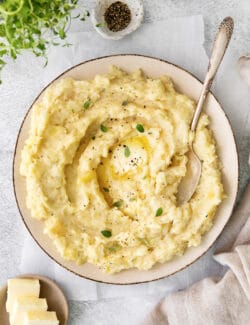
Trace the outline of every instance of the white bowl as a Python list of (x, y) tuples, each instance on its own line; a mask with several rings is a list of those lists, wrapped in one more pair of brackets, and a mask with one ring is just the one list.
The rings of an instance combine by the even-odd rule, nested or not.
[[(21, 176), (19, 171), (21, 158), (21, 152), (29, 133), (31, 113), (33, 104), (25, 117), (20, 129), (16, 145), (13, 164), (13, 179), (16, 198), (20, 213), (25, 224), (34, 239), (43, 250), (60, 265), (74, 273), (89, 279), (101, 282), (116, 284), (130, 284), (141, 283), (156, 280), (168, 276), (177, 272), (188, 266), (204, 254), (212, 245), (221, 233), (223, 229), (230, 217), (236, 198), (238, 187), (238, 175), (239, 171), (237, 150), (232, 130), (229, 122), (222, 108), (216, 98), (210, 93), (207, 100), (205, 110), (209, 116), (211, 121), (211, 126), (217, 145), (217, 152), (223, 167), (222, 170), (222, 179), (225, 191), (227, 195), (216, 211), (213, 227), (204, 235), (200, 246), (188, 248), (184, 255), (176, 257), (169, 261), (163, 264), (157, 264), (151, 269), (147, 271), (141, 271), (137, 269), (129, 269), (113, 275), (109, 275), (102, 272), (97, 266), (87, 263), (79, 265), (73, 262), (64, 260), (59, 254), (50, 238), (43, 233), (43, 222), (32, 218), (29, 211), (26, 206), (26, 178)], [(175, 85), (177, 90), (197, 100), (200, 94), (202, 83), (190, 73), (175, 65), (159, 59), (137, 55), (118, 55), (94, 59), (81, 63), (71, 68), (63, 73), (50, 84), (52, 84), (65, 77), (71, 77), (78, 80), (94, 78), (96, 74), (100, 74), (107, 73), (110, 65), (115, 65), (129, 72), (132, 72), (140, 67), (149, 76), (154, 78), (159, 77), (165, 74), (171, 77)], [(38, 96), (34, 102), (38, 101), (43, 94), (46, 87)]]
[[(142, 1), (140, 0), (121, 0), (121, 2), (127, 4), (131, 12), (131, 20), (129, 24), (126, 28), (122, 30), (117, 32), (113, 32), (103, 23), (105, 23), (104, 15), (107, 8), (113, 3), (118, 0), (97, 0), (96, 5), (92, 12), (91, 16), (93, 25), (97, 32), (103, 37), (107, 39), (118, 40), (131, 33), (137, 29), (141, 25), (143, 18), (144, 13)], [(97, 27), (98, 24), (104, 24), (104, 25)]]

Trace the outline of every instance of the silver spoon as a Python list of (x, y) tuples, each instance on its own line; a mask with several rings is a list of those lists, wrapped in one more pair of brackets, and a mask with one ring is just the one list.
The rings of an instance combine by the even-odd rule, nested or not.
[[(209, 91), (211, 87), (214, 78), (227, 48), (233, 32), (234, 22), (231, 17), (226, 17), (222, 22), (219, 27), (215, 38), (209, 62), (207, 73), (203, 84), (202, 89), (195, 112), (193, 118), (191, 125), (191, 131), (195, 132), (199, 119), (201, 113)], [(179, 185), (177, 195), (177, 201), (178, 205), (182, 205), (191, 199), (198, 185), (201, 174), (202, 168), (202, 164), (199, 158), (194, 151), (193, 146), (193, 139), (189, 144), (189, 150), (187, 154), (188, 161), (186, 168), (187, 168), (185, 176), (182, 179)]]

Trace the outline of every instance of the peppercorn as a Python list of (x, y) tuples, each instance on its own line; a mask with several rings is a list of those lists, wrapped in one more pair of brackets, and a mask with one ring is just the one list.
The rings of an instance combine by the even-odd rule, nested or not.
[(106, 10), (104, 16), (107, 26), (111, 31), (116, 32), (117, 32), (126, 28), (129, 24), (131, 20), (131, 12), (127, 4), (124, 3), (120, 1), (119, 1), (112, 3)]

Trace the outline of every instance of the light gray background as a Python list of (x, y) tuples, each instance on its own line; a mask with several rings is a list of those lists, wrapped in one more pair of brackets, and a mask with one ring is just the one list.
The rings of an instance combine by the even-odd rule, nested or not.
[[(219, 22), (225, 16), (230, 15), (234, 17), (236, 24), (232, 45), (239, 56), (250, 52), (250, 0), (144, 0), (145, 12), (145, 21), (148, 22), (160, 20), (172, 17), (202, 14), (205, 22), (205, 49), (209, 50), (214, 33)], [(11, 169), (13, 150), (17, 130), (13, 127), (22, 120), (22, 114), (18, 114), (18, 109), (12, 112), (12, 119), (8, 120), (0, 118), (0, 205), (1, 209), (0, 214), (0, 285), (4, 284), (8, 278), (17, 274), (17, 269), (20, 259), (20, 250), (18, 249), (22, 244), (24, 228), (16, 208), (13, 194)], [(128, 324), (132, 325), (137, 324), (141, 321), (145, 314), (151, 310), (160, 297), (131, 298), (109, 299), (91, 302), (70, 302), (70, 308), (71, 312), (70, 325), (119, 324), (123, 325)], [(249, 134), (245, 134), (240, 144), (241, 176), (241, 191), (249, 176), (249, 171), (247, 165), (247, 157), (249, 152), (250, 142)], [(1, 102), (1, 90), (0, 93), (0, 115), (4, 114), (4, 110), (8, 110), (8, 107), (2, 107)], [(83, 1), (90, 10), (93, 7), (94, 1)], [(17, 87), (23, 87), (23, 92), (25, 92), (25, 86), (19, 83)], [(86, 23), (86, 29), (92, 28), (90, 24)], [(6, 125), (9, 130), (8, 135), (2, 130), (7, 130)], [(8, 93), (10, 100), (14, 93)]]

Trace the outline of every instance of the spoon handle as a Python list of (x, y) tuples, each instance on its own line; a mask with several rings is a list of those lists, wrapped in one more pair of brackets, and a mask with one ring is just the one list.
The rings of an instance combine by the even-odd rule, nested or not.
[(234, 22), (231, 17), (226, 17), (222, 22), (219, 27), (216, 35), (212, 49), (207, 72), (205, 79), (196, 109), (193, 118), (191, 126), (191, 131), (195, 131), (198, 121), (206, 99), (208, 93), (210, 89), (214, 78), (227, 48), (233, 32)]

